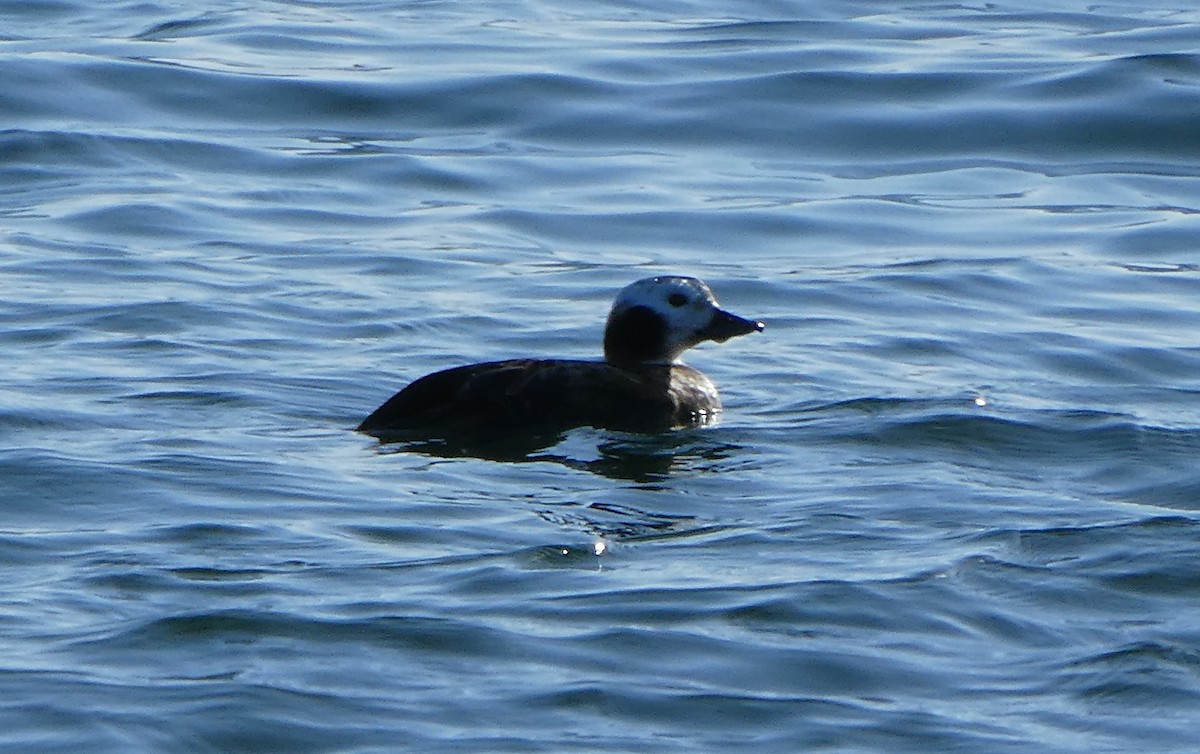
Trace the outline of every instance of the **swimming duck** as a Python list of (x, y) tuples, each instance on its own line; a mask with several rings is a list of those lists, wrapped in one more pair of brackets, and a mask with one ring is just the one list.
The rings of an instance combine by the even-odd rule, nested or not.
[(383, 438), (418, 435), (424, 437), (485, 433), (499, 437), (514, 431), (559, 431), (581, 426), (627, 431), (648, 432), (713, 423), (722, 409), (716, 385), (701, 372), (677, 361), (685, 350), (707, 340), (719, 342), (765, 329), (762, 322), (744, 319), (721, 309), (709, 286), (694, 277), (661, 276), (638, 280), (620, 291), (610, 311), (604, 334), (604, 360), (518, 359), (472, 364), (436, 372), (417, 379), (384, 403), (362, 422), (358, 430)]

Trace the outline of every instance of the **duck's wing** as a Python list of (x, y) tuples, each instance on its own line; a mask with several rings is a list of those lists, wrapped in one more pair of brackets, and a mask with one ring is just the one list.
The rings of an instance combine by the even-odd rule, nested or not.
[(587, 425), (617, 429), (643, 430), (665, 428), (672, 423), (662, 419), (673, 411), (665, 387), (670, 370), (635, 373), (599, 362), (585, 361), (520, 359), (469, 365), (436, 372), (415, 381), (381, 405), (357, 429), (375, 434), (481, 431), (499, 433), (537, 428), (553, 429)]
[(468, 365), (435, 372), (419, 378), (394, 395), (372, 413), (359, 425), (358, 430), (367, 432), (419, 430), (456, 422), (473, 414), (495, 412), (495, 403), (487, 394), (498, 387), (502, 393), (506, 385), (517, 379), (523, 368), (524, 361), (501, 361)]

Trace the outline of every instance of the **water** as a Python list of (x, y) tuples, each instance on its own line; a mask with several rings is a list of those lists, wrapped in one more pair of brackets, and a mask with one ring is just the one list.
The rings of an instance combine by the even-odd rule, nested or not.
[[(23, 752), (724, 751), (1195, 751), (1200, 684), (1200, 259), (1199, 255), (1200, 13), (1181, 2), (821, 3), (329, 3), (93, 4), (52, 1), (3, 4), (0, 158), (2, 297), (0, 611), (0, 747)], [(579, 430), (528, 456), (485, 458), (380, 446), (351, 427), (402, 384), (437, 367), (517, 355), (594, 356), (611, 295), (630, 280), (664, 271), (708, 279), (727, 309), (768, 322), (767, 331), (690, 354), (724, 389), (723, 425), (652, 438)]]

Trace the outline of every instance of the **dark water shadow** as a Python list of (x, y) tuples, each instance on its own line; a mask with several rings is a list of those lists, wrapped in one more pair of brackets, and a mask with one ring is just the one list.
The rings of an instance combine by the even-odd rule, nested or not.
[(610, 543), (627, 544), (701, 535), (722, 528), (711, 520), (683, 511), (672, 511), (655, 504), (662, 501), (659, 495), (673, 491), (675, 478), (716, 474), (743, 450), (743, 446), (728, 439), (728, 434), (712, 427), (683, 429), (649, 434), (626, 433), (582, 427), (563, 432), (487, 438), (381, 439), (379, 453), (418, 454), (437, 459), (472, 458), (509, 464), (552, 463), (573, 471), (582, 471), (617, 483), (616, 495), (597, 500), (594, 494), (557, 496), (551, 501), (533, 490), (526, 502), (536, 516), (587, 540), (549, 547), (550, 562), (575, 563), (579, 557), (588, 562), (604, 555)]
[(482, 437), (407, 438), (400, 436), (380, 437), (380, 453), (415, 453), (439, 459), (473, 458), (503, 463), (552, 462), (574, 470), (585, 471), (611, 480), (648, 484), (665, 481), (678, 471), (701, 472), (715, 467), (741, 450), (741, 446), (722, 437), (710, 428), (687, 429), (648, 434), (626, 433), (585, 428), (575, 430)]

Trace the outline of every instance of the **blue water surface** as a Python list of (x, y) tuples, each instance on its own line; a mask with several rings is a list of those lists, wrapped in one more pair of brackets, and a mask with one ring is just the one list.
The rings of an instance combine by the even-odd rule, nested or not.
[[(1180, 1), (982, 3), (600, 1), (596, 2), (217, 2), (188, 6), (43, 0), (0, 3), (0, 354), (0, 565), (0, 749), (17, 752), (717, 752), (1196, 752), (1200, 675), (1200, 11)], [(492, 455), (379, 443), (352, 428), (404, 383), (439, 367), (512, 356), (597, 357), (606, 309), (620, 286), (660, 272), (702, 276), (731, 311), (767, 322), (767, 331), (688, 354), (721, 385), (727, 412), (720, 426), (647, 437), (580, 428), (539, 449)]]

